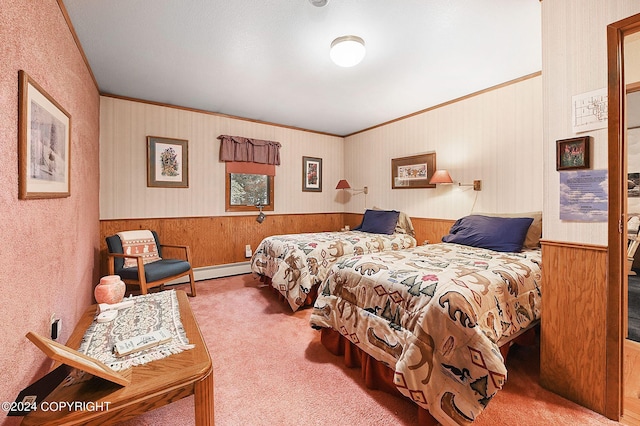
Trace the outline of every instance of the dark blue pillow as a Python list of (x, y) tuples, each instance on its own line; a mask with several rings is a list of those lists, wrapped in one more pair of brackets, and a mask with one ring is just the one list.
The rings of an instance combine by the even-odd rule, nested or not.
[(400, 212), (398, 211), (372, 210), (366, 210), (361, 225), (354, 229), (364, 232), (382, 234), (387, 234), (389, 235), (394, 233)]
[(504, 252), (520, 252), (522, 248), (528, 230), (534, 218), (517, 218), (493, 217), (478, 215), (471, 215), (462, 218), (455, 222), (451, 228), (450, 233), (442, 238), (442, 242), (448, 242), (489, 249)]

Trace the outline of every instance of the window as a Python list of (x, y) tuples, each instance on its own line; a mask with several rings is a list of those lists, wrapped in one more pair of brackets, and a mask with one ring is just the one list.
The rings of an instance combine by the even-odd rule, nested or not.
[(241, 211), (248, 211), (253, 212), (258, 211), (256, 205), (262, 205), (265, 211), (274, 211), (274, 177), (264, 174), (227, 173), (226, 184), (226, 211), (238, 212)]

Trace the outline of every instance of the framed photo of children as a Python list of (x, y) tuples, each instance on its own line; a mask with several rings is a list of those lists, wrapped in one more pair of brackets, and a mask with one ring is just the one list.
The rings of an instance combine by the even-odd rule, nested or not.
[(303, 180), (302, 191), (309, 192), (322, 192), (322, 158), (309, 157), (303, 156), (302, 176)]
[(60, 198), (70, 196), (70, 153), (71, 118), (69, 113), (58, 103), (24, 71), (19, 70), (19, 111), (18, 115), (19, 125), (19, 199)]
[(188, 188), (189, 184), (188, 179), (188, 141), (186, 140), (147, 136), (147, 187), (154, 187), (179, 188)]
[(556, 171), (566, 170), (585, 169), (590, 168), (590, 136), (585, 136), (583, 137), (579, 137), (560, 140), (555, 141), (557, 142), (556, 150), (557, 158)]

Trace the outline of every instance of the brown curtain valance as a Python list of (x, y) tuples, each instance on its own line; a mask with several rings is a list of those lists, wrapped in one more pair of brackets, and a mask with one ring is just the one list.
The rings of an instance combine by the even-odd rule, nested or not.
[(250, 162), (277, 165), (281, 164), (279, 150), (282, 145), (278, 142), (246, 138), (237, 136), (221, 135), (217, 138), (221, 140), (220, 153), (220, 161)]

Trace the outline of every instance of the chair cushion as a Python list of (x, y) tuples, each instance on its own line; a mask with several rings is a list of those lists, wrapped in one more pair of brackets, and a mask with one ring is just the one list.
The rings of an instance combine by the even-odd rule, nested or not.
[[(150, 283), (167, 277), (185, 273), (189, 271), (191, 268), (190, 264), (185, 260), (173, 259), (163, 259), (152, 263), (146, 264), (144, 268), (145, 272), (146, 281)], [(138, 267), (123, 268), (119, 273), (122, 279), (138, 280)]]

